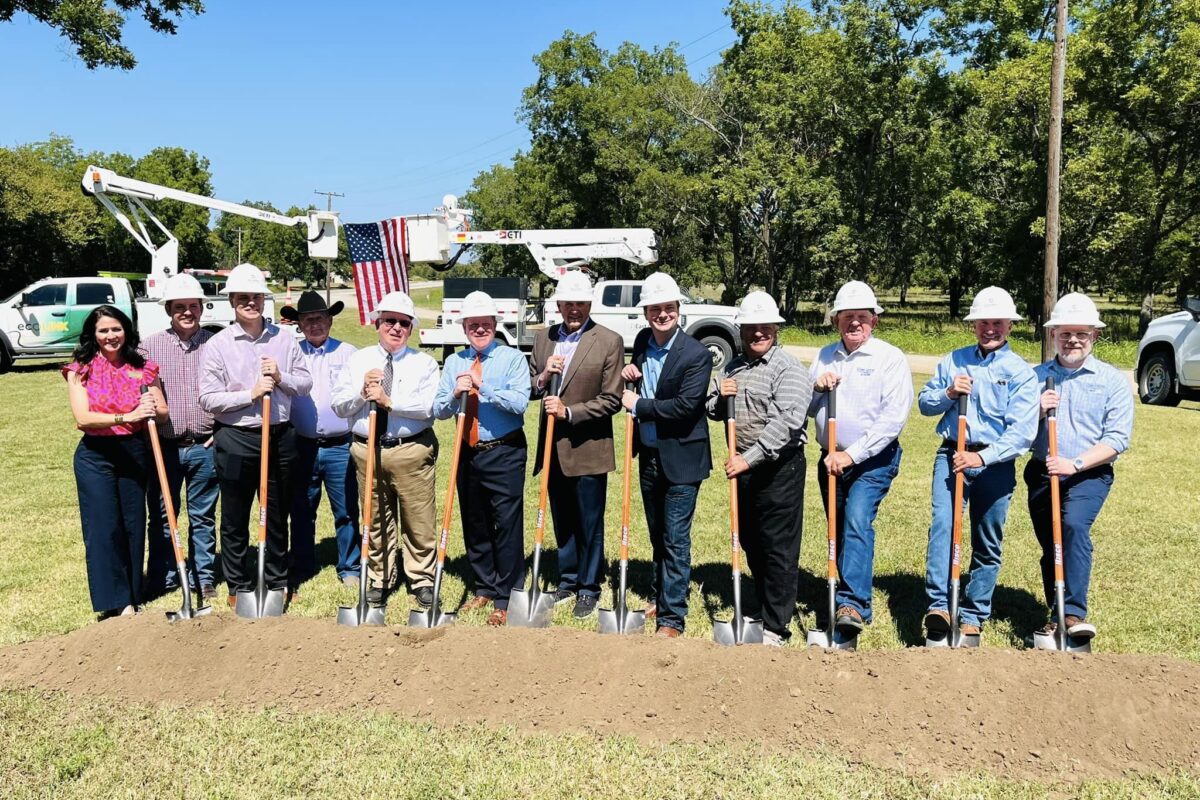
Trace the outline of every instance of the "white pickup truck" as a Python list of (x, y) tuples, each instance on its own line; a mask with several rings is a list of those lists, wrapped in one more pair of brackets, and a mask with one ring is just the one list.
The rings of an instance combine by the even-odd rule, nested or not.
[(1152, 320), (1139, 344), (1137, 358), (1137, 380), (1140, 399), (1145, 404), (1174, 406), (1185, 397), (1200, 396), (1200, 298), (1189, 298), (1184, 302), (1184, 310)]
[[(501, 314), (497, 334), (506, 344), (529, 351), (538, 328), (561, 322), (556, 304), (548, 299), (540, 305), (529, 300), (525, 279), (447, 279), (443, 285), (443, 307), (435, 328), (419, 330), (421, 345), (425, 347), (442, 347), (447, 353), (468, 344), (457, 319), (463, 297), (471, 291), (482, 290), (492, 295)], [(598, 281), (594, 288), (591, 315), (596, 322), (621, 334), (627, 350), (631, 350), (637, 333), (647, 325), (641, 308), (637, 307), (643, 282), (639, 280)], [(737, 308), (688, 300), (682, 305), (680, 324), (684, 330), (705, 345), (712, 353), (714, 369), (720, 369), (732, 358), (737, 346), (738, 336), (734, 321)]]
[[(117, 307), (133, 318), (141, 338), (168, 328), (169, 320), (161, 301), (136, 296), (132, 285), (124, 278), (100, 277), (48, 278), (35, 282), (0, 303), (0, 372), (7, 371), (15, 360), (52, 357), (68, 357), (77, 344), (83, 323), (89, 313), (98, 305), (107, 304)], [(226, 297), (217, 295), (204, 298), (203, 327), (215, 331), (226, 327), (233, 320), (232, 309)], [(268, 296), (264, 313), (269, 319), (274, 317), (274, 302)]]

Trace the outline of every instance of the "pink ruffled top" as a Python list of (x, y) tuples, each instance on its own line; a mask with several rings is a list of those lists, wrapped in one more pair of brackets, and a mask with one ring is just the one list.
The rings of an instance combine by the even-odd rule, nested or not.
[[(101, 355), (97, 355), (87, 364), (72, 362), (62, 368), (63, 378), (67, 377), (68, 372), (74, 372), (79, 376), (87, 391), (89, 410), (96, 413), (109, 414), (128, 414), (137, 407), (140, 397), (140, 386), (151, 386), (158, 376), (159, 366), (148, 359), (143, 368), (136, 368), (129, 364), (114, 365)], [(119, 436), (139, 433), (145, 426), (144, 420), (107, 427), (87, 429), (86, 434), (102, 436)]]

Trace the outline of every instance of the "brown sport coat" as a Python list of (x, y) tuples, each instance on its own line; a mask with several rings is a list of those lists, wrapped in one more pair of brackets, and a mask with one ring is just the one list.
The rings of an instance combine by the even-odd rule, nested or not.
[[(619, 335), (589, 318), (577, 348), (562, 379), (559, 395), (569, 410), (570, 420), (556, 420), (554, 435), (557, 459), (563, 474), (570, 477), (608, 473), (615, 469), (612, 416), (620, 410), (623, 385), (620, 373), (624, 365), (624, 346)], [(535, 338), (530, 365), (533, 399), (546, 396), (548, 387), (538, 390), (537, 378), (554, 352), (559, 326), (554, 325), (539, 332)], [(546, 416), (539, 407), (538, 445), (534, 453), (534, 475), (540, 471), (545, 438)]]

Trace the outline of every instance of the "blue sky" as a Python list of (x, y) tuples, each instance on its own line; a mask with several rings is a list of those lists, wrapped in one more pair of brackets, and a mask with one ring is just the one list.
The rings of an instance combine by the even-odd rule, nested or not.
[(152, 34), (140, 19), (131, 19), (124, 37), (140, 62), (132, 72), (85, 69), (58, 34), (20, 14), (0, 28), (0, 74), (6, 75), (0, 146), (43, 140), (52, 132), (72, 137), (80, 150), (119, 151), (138, 156), (158, 145), (183, 146), (210, 158), (216, 197), (232, 201), (267, 200), (279, 206), (325, 202), (313, 190), (343, 191), (333, 206), (348, 223), (430, 211), (445, 193), (463, 192), (477, 173), (528, 145), (527, 131), (514, 117), (522, 90), (537, 77), (532, 58), (566, 30), (596, 33), (599, 44), (609, 51), (629, 40), (648, 48), (678, 43), (694, 76), (705, 73), (734, 38), (720, 0), (656, 2), (460, 2), (443, 4), (349, 0), (335, 3), (206, 1), (206, 14), (183, 20), (177, 37)]

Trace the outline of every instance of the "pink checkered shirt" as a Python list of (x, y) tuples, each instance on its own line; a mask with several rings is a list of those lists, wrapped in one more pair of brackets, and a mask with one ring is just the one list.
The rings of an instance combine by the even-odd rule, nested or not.
[(138, 350), (159, 365), (161, 379), (169, 410), (169, 422), (159, 425), (160, 435), (165, 439), (177, 439), (189, 434), (199, 439), (206, 439), (213, 431), (213, 415), (200, 407), (198, 400), (198, 387), (201, 361), (205, 344), (214, 334), (201, 328), (187, 342), (183, 342), (172, 327), (145, 338)]

